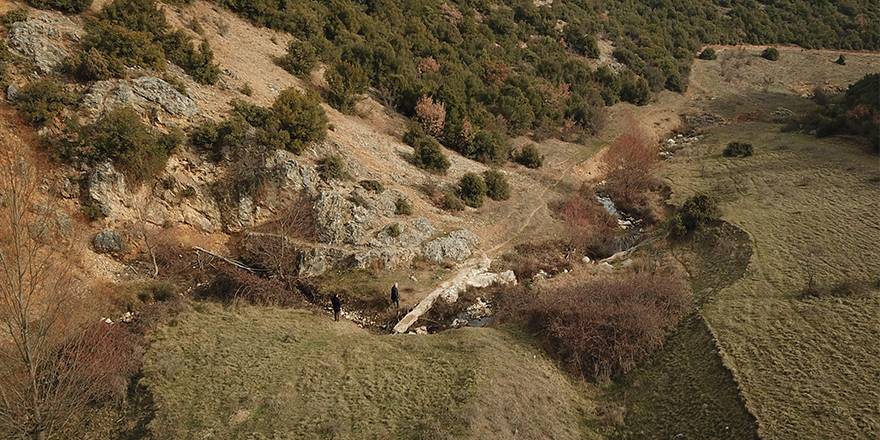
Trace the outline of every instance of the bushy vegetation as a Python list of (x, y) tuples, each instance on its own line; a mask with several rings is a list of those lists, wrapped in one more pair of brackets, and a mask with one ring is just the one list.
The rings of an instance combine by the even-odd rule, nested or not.
[(747, 157), (753, 155), (753, 147), (750, 143), (736, 142), (730, 142), (723, 151), (723, 156), (728, 157)]
[(566, 235), (564, 239), (570, 247), (592, 258), (603, 258), (611, 255), (618, 251), (616, 241), (618, 225), (616, 219), (597, 201), (594, 188), (584, 185), (578, 190), (573, 192), (564, 199), (555, 210), (557, 215), (564, 225)]
[(399, 197), (395, 202), (395, 215), (403, 215), (405, 216), (412, 215), (413, 211), (413, 208), (409, 200), (403, 197)]
[(516, 162), (526, 167), (535, 169), (539, 168), (543, 165), (544, 159), (543, 155), (541, 155), (536, 145), (532, 144), (527, 144), (520, 149), (519, 152), (515, 154), (514, 158)]
[(318, 162), (317, 169), (321, 178), (327, 181), (332, 180), (341, 180), (348, 179), (349, 175), (346, 169), (345, 164), (341, 156), (333, 154), (322, 157)]
[(497, 170), (488, 170), (483, 173), (483, 177), (487, 190), (486, 194), (490, 198), (497, 201), (510, 199), (511, 193), (511, 189), (506, 177), (503, 173)]
[(458, 189), (458, 194), (460, 199), (467, 205), (471, 207), (478, 208), (482, 206), (488, 191), (487, 185), (481, 176), (475, 173), (467, 173), (459, 180)]
[(359, 102), (369, 85), (369, 79), (365, 70), (358, 65), (348, 62), (339, 62), (328, 69), (325, 75), (329, 87), (328, 98), (328, 102), (335, 108), (344, 113), (352, 113), (355, 105)]
[(611, 197), (621, 210), (650, 220), (652, 215), (649, 204), (648, 195), (657, 182), (653, 174), (658, 162), (658, 149), (645, 134), (633, 128), (630, 132), (617, 138), (608, 149), (601, 165), (605, 178), (604, 192)]
[(304, 75), (309, 73), (315, 66), (318, 60), (318, 55), (313, 45), (307, 41), (294, 39), (289, 42), (286, 54), (277, 60), (278, 65), (294, 75)]
[(444, 174), (451, 165), (449, 160), (446, 156), (441, 145), (432, 137), (417, 129), (413, 129), (407, 133), (404, 140), (414, 148), (412, 160), (413, 164), (418, 167), (429, 171)]
[(817, 112), (807, 117), (800, 124), (803, 128), (815, 130), (817, 136), (822, 137), (838, 134), (851, 134), (865, 137), (876, 152), (880, 153), (880, 97), (880, 74), (876, 73), (867, 75), (855, 83), (849, 86), (846, 92), (838, 96), (828, 97), (821, 101), (817, 100), (821, 107)]
[(28, 0), (27, 2), (30, 6), (41, 9), (51, 9), (60, 11), (69, 14), (76, 14), (86, 11), (91, 5), (93, 0)]
[(213, 61), (213, 53), (206, 40), (195, 47), (187, 34), (179, 30), (172, 31), (155, 0), (115, 0), (105, 6), (95, 18), (88, 21), (86, 25), (87, 34), (83, 42), (84, 54), (76, 54), (68, 63), (79, 80), (90, 80), (121, 76), (123, 66), (140, 67), (162, 70), (167, 60), (178, 65), (198, 82), (211, 85), (219, 79), (220, 69)]
[(702, 60), (713, 60), (717, 59), (717, 54), (714, 48), (709, 47), (702, 50), (699, 55), (698, 58)]
[(625, 374), (660, 347), (668, 334), (691, 307), (686, 287), (681, 279), (667, 270), (643, 271), (615, 276), (577, 279), (536, 292), (525, 289), (516, 289), (504, 295), (503, 319), (521, 324), (531, 332), (544, 340), (544, 346), (573, 371), (593, 380), (602, 382)]
[(383, 184), (376, 180), (362, 180), (358, 183), (362, 188), (375, 193), (380, 193), (384, 192), (385, 188)]
[(7, 12), (0, 17), (0, 22), (3, 26), (8, 28), (14, 23), (26, 20), (28, 17), (28, 13), (27, 9), (23, 8), (15, 8), (17, 9), (12, 9)]
[(769, 48), (764, 49), (761, 54), (761, 57), (768, 60), (772, 61), (776, 61), (778, 60), (780, 55), (777, 49), (773, 47), (769, 47)]
[(667, 223), (667, 229), (673, 237), (681, 237), (703, 226), (710, 224), (718, 219), (719, 213), (716, 201), (711, 197), (705, 194), (697, 194), (686, 200), (669, 219)]
[(74, 95), (65, 89), (63, 84), (51, 78), (45, 78), (33, 81), (24, 86), (15, 96), (14, 105), (25, 119), (32, 124), (39, 126), (45, 125), (55, 119), (65, 107), (74, 103)]
[[(325, 139), (328, 122), (325, 112), (320, 106), (317, 96), (300, 92), (294, 88), (288, 88), (281, 92), (276, 98), (266, 119), (266, 131), (275, 131), (276, 135), (284, 140), (282, 144), (286, 150), (299, 154), (308, 144)], [(257, 127), (261, 125), (251, 123)]]
[(174, 132), (162, 136), (142, 122), (136, 111), (126, 107), (119, 107), (106, 113), (91, 125), (81, 126), (73, 125), (67, 128), (66, 139), (53, 142), (55, 155), (66, 162), (90, 165), (110, 161), (125, 174), (131, 184), (138, 184), (156, 175), (164, 169), (167, 159), (180, 140), (180, 135)]

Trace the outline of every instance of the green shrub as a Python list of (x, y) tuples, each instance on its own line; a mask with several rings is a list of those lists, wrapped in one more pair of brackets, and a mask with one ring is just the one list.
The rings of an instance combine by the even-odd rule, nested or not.
[(348, 178), (349, 176), (343, 160), (339, 155), (331, 154), (332, 155), (327, 155), (319, 159), (317, 169), (320, 175), (325, 181), (334, 180), (343, 180)]
[(79, 132), (75, 143), (62, 152), (68, 159), (92, 164), (111, 161), (125, 174), (131, 184), (136, 185), (156, 175), (164, 169), (170, 151), (178, 140), (178, 135), (162, 136), (158, 135), (148, 126), (142, 122), (139, 115), (132, 109), (125, 107), (120, 107), (107, 112), (91, 125), (79, 128)]
[(294, 153), (298, 154), (310, 143), (322, 140), (326, 137), (328, 122), (327, 117), (318, 100), (313, 94), (304, 94), (293, 88), (289, 88), (282, 91), (278, 96), (272, 106), (272, 121), (277, 121), (277, 125), (280, 131), (287, 134), (288, 139), (283, 142), (285, 149)]
[(717, 55), (716, 50), (710, 47), (706, 47), (703, 51), (702, 50), (698, 56), (699, 59), (704, 60), (713, 60), (717, 59)]
[(53, 79), (43, 78), (29, 83), (23, 87), (15, 97), (14, 105), (27, 121), (37, 126), (42, 126), (53, 120), (67, 106), (74, 104), (75, 100), (73, 95), (64, 88), (63, 84)]
[(207, 41), (202, 41), (198, 50), (194, 49), (188, 36), (181, 31), (169, 32), (162, 37), (163, 48), (167, 58), (175, 64), (179, 66), (197, 82), (204, 84), (213, 84), (218, 81), (220, 74), (220, 68), (213, 61), (213, 53)]
[(357, 65), (347, 62), (339, 62), (330, 67), (325, 75), (329, 88), (328, 99), (329, 103), (335, 108), (344, 113), (351, 113), (354, 109), (355, 104), (361, 99), (361, 95), (366, 92), (369, 85), (369, 78), (364, 69)]
[(10, 10), (1, 17), (0, 18), (0, 24), (8, 28), (14, 23), (27, 20), (28, 16), (28, 11), (24, 8), (16, 8)]
[(488, 197), (494, 200), (506, 200), (510, 198), (511, 194), (511, 188), (505, 176), (502, 172), (495, 170), (488, 170), (483, 173), (483, 178), (487, 191)]
[(50, 9), (57, 10), (64, 13), (71, 14), (78, 14), (84, 12), (91, 6), (92, 0), (27, 0), (27, 2), (30, 6), (41, 9)]
[(462, 201), (467, 205), (476, 208), (483, 206), (484, 199), (487, 194), (488, 188), (482, 177), (474, 173), (467, 173), (459, 180), (458, 190), (458, 194)]
[(682, 237), (686, 235), (688, 231), (681, 214), (679, 213), (675, 213), (668, 219), (665, 226), (668, 233), (673, 237), (678, 238)]
[(452, 212), (458, 212), (463, 211), (465, 207), (465, 203), (454, 193), (450, 191), (444, 192), (440, 205), (442, 209)]
[(680, 220), (684, 227), (688, 231), (692, 231), (717, 219), (718, 217), (718, 208), (715, 200), (709, 196), (704, 194), (698, 194), (686, 200), (678, 210), (677, 215), (680, 216)]
[(124, 67), (118, 59), (114, 58), (108, 57), (102, 52), (94, 48), (90, 48), (69, 57), (65, 63), (65, 70), (78, 81), (94, 81), (107, 79), (122, 76), (124, 72)]
[(426, 170), (443, 174), (447, 171), (451, 164), (449, 160), (446, 156), (441, 145), (434, 138), (415, 130), (410, 130), (405, 136), (405, 141), (414, 148), (414, 153), (412, 159), (413, 164), (418, 167)]
[(730, 142), (725, 148), (723, 152), (723, 156), (728, 157), (747, 157), (753, 155), (753, 147), (751, 144), (738, 142)]
[(242, 116), (236, 115), (220, 123), (209, 121), (192, 128), (189, 136), (190, 144), (199, 149), (211, 153), (214, 160), (219, 160), (223, 158), (225, 152), (232, 153), (234, 149), (244, 145), (248, 142), (247, 137), (250, 126)]
[(411, 204), (407, 199), (403, 197), (399, 197), (395, 202), (395, 215), (403, 215), (408, 216), (413, 214), (413, 208)]
[(242, 88), (239, 88), (239, 92), (246, 96), (252, 96), (253, 92), (253, 90), (250, 84), (251, 83), (245, 83), (245, 84), (240, 87)]
[(620, 94), (620, 100), (637, 105), (643, 105), (647, 104), (650, 98), (650, 86), (646, 80), (633, 74), (622, 75)]
[(84, 50), (94, 49), (101, 52), (113, 63), (121, 63), (128, 66), (137, 66), (159, 70), (164, 70), (165, 58), (162, 47), (153, 40), (153, 35), (148, 32), (135, 31), (106, 20), (89, 20), (86, 25), (87, 34), (83, 42)]
[(309, 73), (317, 63), (318, 59), (317, 53), (313, 45), (306, 41), (295, 39), (290, 41), (285, 55), (277, 60), (278, 65), (294, 75), (304, 75)]
[(485, 130), (480, 130), (474, 137), (468, 149), (465, 153), (465, 156), (483, 163), (490, 163), (495, 164), (504, 162), (508, 158), (509, 152), (509, 147), (505, 138), (500, 134), (496, 132)]
[(384, 185), (380, 182), (376, 180), (362, 180), (358, 183), (362, 188), (375, 193), (381, 193), (385, 191)]
[(124, 27), (134, 31), (143, 32), (158, 36), (163, 35), (168, 27), (164, 12), (159, 9), (156, 0), (113, 0), (102, 8), (98, 16), (101, 19)]
[(777, 49), (773, 47), (768, 47), (762, 51), (761, 56), (763, 58), (771, 61), (775, 61), (778, 60), (780, 55)]
[(536, 145), (534, 144), (526, 144), (515, 156), (515, 161), (520, 164), (529, 168), (535, 169), (540, 168), (543, 164), (544, 158), (540, 153)]

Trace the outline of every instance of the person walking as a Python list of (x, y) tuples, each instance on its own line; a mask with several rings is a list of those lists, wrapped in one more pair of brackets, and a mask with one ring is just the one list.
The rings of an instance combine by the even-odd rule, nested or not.
[(342, 302), (338, 295), (335, 292), (331, 297), (331, 304), (333, 312), (334, 321), (338, 321), (342, 306)]
[(394, 306), (395, 308), (399, 308), (399, 292), (398, 283), (395, 282), (392, 287), (391, 290), (391, 302)]

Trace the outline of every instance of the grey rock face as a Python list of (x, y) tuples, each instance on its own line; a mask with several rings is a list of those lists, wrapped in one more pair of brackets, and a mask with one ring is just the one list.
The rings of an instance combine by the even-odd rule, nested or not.
[(33, 61), (42, 73), (49, 73), (60, 67), (69, 53), (60, 43), (66, 39), (79, 40), (82, 31), (71, 19), (57, 13), (42, 12), (24, 21), (13, 23), (9, 29), (8, 40), (9, 46), (17, 53)]
[(124, 241), (119, 233), (110, 229), (105, 229), (96, 234), (93, 240), (93, 245), (95, 250), (100, 253), (118, 253), (123, 251), (124, 247)]
[(321, 181), (320, 177), (313, 167), (305, 165), (296, 159), (295, 155), (285, 150), (276, 150), (274, 154), (267, 160), (267, 166), (274, 170), (275, 182), (279, 189), (288, 192), (303, 192), (315, 197), (318, 193), (318, 187)]
[(6, 95), (7, 99), (11, 101), (16, 99), (17, 96), (20, 91), (19, 87), (15, 84), (9, 84), (6, 91)]
[(114, 168), (112, 164), (108, 162), (96, 166), (89, 175), (87, 181), (88, 200), (91, 205), (98, 209), (103, 216), (109, 216), (115, 212), (127, 209), (125, 203), (127, 192), (124, 176)]
[(314, 206), (318, 237), (321, 242), (332, 244), (360, 244), (364, 242), (372, 225), (376, 218), (375, 213), (368, 210), (362, 206), (354, 204), (339, 192), (334, 190), (324, 190), (320, 195)]
[(478, 237), (472, 232), (464, 229), (453, 231), (446, 235), (427, 242), (423, 247), (423, 255), (429, 260), (436, 263), (441, 263), (446, 261), (462, 262), (471, 256), (479, 241)]
[(178, 91), (168, 83), (161, 79), (147, 76), (131, 80), (110, 80), (98, 81), (91, 86), (88, 93), (83, 97), (82, 107), (92, 114), (97, 116), (108, 110), (121, 106), (130, 106), (141, 112), (153, 107), (157, 107), (174, 116), (188, 118), (197, 114), (199, 110), (194, 100)]

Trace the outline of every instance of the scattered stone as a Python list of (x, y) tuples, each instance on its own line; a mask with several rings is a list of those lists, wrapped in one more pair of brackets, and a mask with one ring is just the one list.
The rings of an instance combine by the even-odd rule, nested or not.
[(585, 256), (580, 260), (585, 264), (590, 264), (592, 260), (587, 256)]
[(414, 329), (414, 334), (419, 335), (426, 335), (428, 334), (427, 327), (425, 326), (421, 326)]
[(610, 272), (614, 269), (612, 265), (607, 262), (603, 261), (596, 266), (601, 270), (605, 272)]
[(124, 248), (124, 241), (120, 234), (114, 230), (108, 229), (104, 229), (96, 234), (93, 240), (93, 246), (96, 251), (100, 253), (113, 253), (113, 254), (122, 252)]

